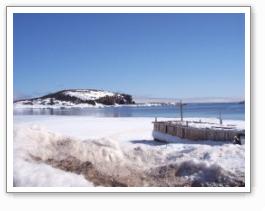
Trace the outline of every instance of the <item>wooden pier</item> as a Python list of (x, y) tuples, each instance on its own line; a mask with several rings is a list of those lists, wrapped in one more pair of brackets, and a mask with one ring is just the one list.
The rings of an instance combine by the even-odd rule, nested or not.
[[(153, 121), (154, 127), (154, 131), (174, 136), (185, 139), (194, 140), (204, 140), (223, 141), (227, 141), (232, 143), (234, 139), (236, 136), (240, 138), (240, 137), (245, 135), (245, 131), (243, 130), (239, 130), (234, 126), (226, 126), (220, 125), (213, 123), (199, 122), (201, 121), (195, 122), (197, 121), (155, 121), (154, 123)], [(206, 124), (210, 126), (208, 127), (200, 127), (200, 124)], [(164, 140), (158, 140), (161, 141), (166, 141)], [(197, 126), (192, 126), (195, 125)]]

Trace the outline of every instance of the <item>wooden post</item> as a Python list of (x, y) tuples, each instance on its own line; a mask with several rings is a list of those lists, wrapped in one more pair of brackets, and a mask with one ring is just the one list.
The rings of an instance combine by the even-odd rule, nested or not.
[(180, 100), (180, 111), (181, 121), (183, 121), (183, 109), (182, 100)]
[(222, 119), (221, 112), (219, 112), (219, 122), (221, 126), (222, 124)]

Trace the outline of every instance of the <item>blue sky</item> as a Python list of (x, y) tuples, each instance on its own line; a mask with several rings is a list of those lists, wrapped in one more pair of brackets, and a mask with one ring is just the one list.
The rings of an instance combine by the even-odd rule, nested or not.
[(244, 97), (244, 14), (14, 14), (14, 97), (36, 96), (63, 89), (74, 88), (92, 88), (123, 92), (139, 96), (154, 97), (180, 98), (215, 97)]

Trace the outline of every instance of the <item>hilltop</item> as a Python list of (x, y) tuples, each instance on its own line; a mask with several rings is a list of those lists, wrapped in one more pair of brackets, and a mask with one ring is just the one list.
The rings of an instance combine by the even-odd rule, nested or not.
[(107, 91), (102, 90), (90, 89), (69, 89), (67, 90), (63, 90), (45, 95), (40, 97), (28, 99), (18, 100), (14, 102), (14, 107), (73, 107), (77, 106), (80, 107), (87, 107), (115, 105), (125, 105), (136, 104), (133, 100), (131, 95), (127, 94)]

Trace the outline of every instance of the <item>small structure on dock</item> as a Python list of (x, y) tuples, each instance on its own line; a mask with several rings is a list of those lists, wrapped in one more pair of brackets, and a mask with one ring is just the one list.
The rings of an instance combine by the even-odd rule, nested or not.
[[(153, 122), (154, 126), (153, 131), (158, 132), (169, 135), (185, 139), (194, 140), (204, 140), (223, 141), (227, 141), (233, 143), (233, 142), (236, 136), (237, 137), (245, 136), (245, 132), (244, 130), (240, 130), (238, 129), (233, 125), (226, 126), (214, 123), (198, 121), (157, 121)], [(156, 140), (161, 141), (167, 141), (160, 138), (159, 139), (155, 137)]]

